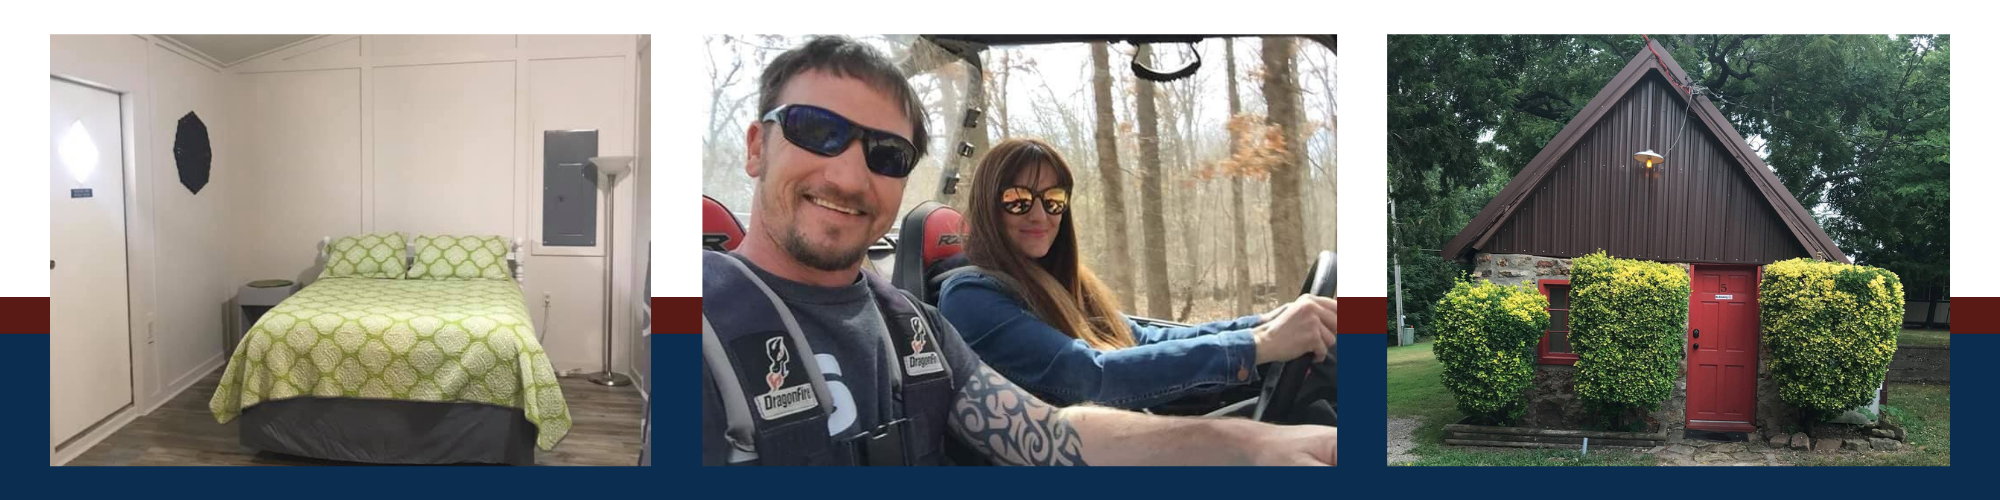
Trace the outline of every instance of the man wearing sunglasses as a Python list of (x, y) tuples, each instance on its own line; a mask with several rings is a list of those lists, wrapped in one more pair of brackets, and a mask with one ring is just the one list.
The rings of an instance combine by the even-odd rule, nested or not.
[(753, 206), (744, 241), (734, 254), (704, 252), (704, 329), (703, 464), (888, 465), (943, 463), (945, 440), (954, 439), (988, 461), (1015, 465), (1158, 464), (1335, 464), (1338, 436), (1333, 428), (1271, 425), (1247, 420), (1164, 417), (1097, 407), (1057, 408), (1044, 403), (985, 366), (934, 309), (914, 301), (862, 267), (867, 247), (888, 231), (901, 202), (905, 180), (928, 143), (921, 102), (898, 71), (871, 48), (844, 38), (823, 36), (776, 57), (760, 77), (759, 121), (748, 128), (746, 172), (756, 180)]

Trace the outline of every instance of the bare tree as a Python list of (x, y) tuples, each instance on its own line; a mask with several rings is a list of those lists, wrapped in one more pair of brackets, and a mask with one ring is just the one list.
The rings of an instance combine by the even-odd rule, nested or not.
[(1093, 65), (1093, 92), (1095, 100), (1095, 138), (1098, 168), (1105, 210), (1102, 216), (1107, 228), (1105, 239), (1109, 241), (1110, 265), (1106, 267), (1108, 280), (1121, 298), (1123, 311), (1135, 311), (1135, 283), (1130, 255), (1125, 205), (1123, 173), (1119, 163), (1108, 50), (1107, 42), (1092, 42), (1091, 46)]
[(1301, 129), (1301, 98), (1294, 61), (1296, 40), (1289, 37), (1272, 37), (1263, 42), (1264, 75), (1263, 90), (1268, 109), (1267, 121), (1281, 133), (1287, 159), (1274, 165), (1270, 172), (1271, 210), (1269, 216), (1275, 276), (1274, 281), (1278, 283), (1302, 279), (1307, 265), (1303, 237), (1301, 187), (1304, 183), (1305, 151)]
[(987, 78), (994, 83), (989, 90), (994, 97), (988, 100), (992, 104), (993, 112), (986, 118), (997, 126), (1001, 138), (1011, 137), (1011, 130), (1009, 120), (1009, 113), (1008, 86), (1014, 66), (1013, 51), (1005, 50), (998, 51), (999, 63), (987, 71)]
[(1336, 93), (1337, 79), (1334, 56), (1330, 50), (1325, 50), (1314, 44), (1302, 44), (1298, 54), (1301, 65), (1299, 69), (1305, 102), (1302, 114), (1320, 117), (1308, 121), (1302, 132), (1307, 159), (1311, 168), (1306, 172), (1310, 178), (1309, 215), (1306, 219), (1308, 247), (1336, 248), (1338, 243), (1337, 222), (1338, 207), (1337, 178), (1337, 143), (1338, 120)]
[(1164, 191), (1170, 194), (1178, 213), (1172, 222), (1178, 249), (1168, 248), (1170, 260), (1174, 263), (1168, 270), (1171, 282), (1180, 284), (1179, 309), (1171, 318), (1175, 321), (1186, 322), (1193, 312), (1195, 305), (1208, 283), (1204, 278), (1206, 269), (1201, 243), (1209, 217), (1198, 209), (1201, 192), (1199, 178), (1190, 166), (1195, 153), (1188, 133), (1196, 126), (1193, 119), (1197, 101), (1194, 78), (1186, 78), (1155, 85), (1161, 121), (1165, 126), (1159, 144), (1164, 161), (1163, 176)]
[(704, 38), (708, 59), (707, 74), (711, 87), (709, 96), (708, 125), (703, 136), (703, 186), (715, 186), (703, 191), (731, 206), (747, 206), (751, 192), (751, 182), (744, 174), (745, 147), (743, 135), (745, 126), (738, 117), (755, 96), (755, 92), (742, 92), (736, 87), (749, 79), (753, 68), (745, 67), (756, 61), (745, 61), (742, 40), (729, 36), (712, 36)]
[[(1140, 129), (1139, 139), (1141, 178), (1141, 224), (1146, 244), (1143, 249), (1147, 296), (1147, 315), (1156, 318), (1170, 318), (1172, 313), (1172, 293), (1167, 270), (1166, 244), (1161, 165), (1159, 146), (1159, 124), (1155, 85), (1141, 78), (1137, 83), (1137, 118)], [(1150, 64), (1151, 52), (1149, 45), (1140, 44), (1135, 57), (1139, 64)]]
[[(1252, 299), (1250, 283), (1250, 266), (1248, 258), (1247, 220), (1244, 213), (1245, 205), (1243, 198), (1243, 175), (1229, 175), (1232, 223), (1235, 245), (1228, 245), (1234, 248), (1233, 283), (1236, 293), (1236, 307), (1239, 312), (1252, 311)], [(1232, 119), (1242, 113), (1241, 104), (1238, 94), (1237, 74), (1233, 39), (1225, 38), (1225, 65), (1227, 72), (1228, 114)], [(1241, 130), (1237, 127), (1229, 127), (1229, 143), (1228, 152), (1232, 157), (1238, 154)]]

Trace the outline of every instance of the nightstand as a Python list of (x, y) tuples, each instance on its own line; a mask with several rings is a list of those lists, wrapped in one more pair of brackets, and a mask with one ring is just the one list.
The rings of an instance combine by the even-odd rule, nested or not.
[(243, 285), (236, 295), (238, 322), (236, 329), (224, 340), (229, 353), (234, 353), (237, 345), (261, 316), (293, 294), (297, 284), (288, 280), (259, 280)]

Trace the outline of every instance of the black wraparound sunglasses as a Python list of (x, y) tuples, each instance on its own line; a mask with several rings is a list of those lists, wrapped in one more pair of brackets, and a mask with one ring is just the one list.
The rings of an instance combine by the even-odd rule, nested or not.
[(897, 178), (907, 177), (914, 168), (919, 156), (917, 148), (910, 140), (896, 134), (862, 126), (830, 110), (810, 105), (790, 104), (772, 110), (761, 118), (762, 122), (777, 122), (787, 141), (805, 150), (821, 156), (834, 157), (844, 152), (857, 140), (862, 144), (867, 167), (876, 174)]

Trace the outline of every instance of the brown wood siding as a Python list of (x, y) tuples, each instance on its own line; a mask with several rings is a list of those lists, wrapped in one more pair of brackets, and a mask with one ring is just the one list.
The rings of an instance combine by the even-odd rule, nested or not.
[[(1809, 256), (1723, 146), (1689, 113), (1687, 101), (1656, 73), (1648, 73), (1567, 152), (1479, 251), (1573, 257), (1604, 249), (1614, 256), (1671, 262), (1764, 264), (1789, 258)], [(1630, 156), (1647, 148), (1662, 154), (1667, 162), (1650, 170)]]
[[(1603, 248), (1624, 252), (1678, 255), (1691, 262), (1761, 263), (1804, 254), (1839, 262), (1851, 262), (1705, 96), (1694, 99), (1692, 125), (1672, 122), (1686, 119), (1687, 102), (1663, 83), (1665, 73), (1688, 79), (1678, 64), (1655, 41), (1649, 50), (1640, 52), (1491, 200), (1439, 253), (1448, 259), (1469, 260), (1474, 250), (1556, 248), (1547, 254), (1560, 255)], [(1638, 174), (1635, 188), (1628, 158), (1636, 150), (1610, 146), (1583, 151), (1586, 136), (1603, 145), (1624, 140), (1665, 153), (1672, 167), (1655, 174)], [(1534, 201), (1546, 184), (1567, 202)], [(1663, 133), (1688, 144), (1641, 144), (1661, 140)], [(1515, 220), (1539, 207), (1542, 219)], [(1564, 163), (1580, 167), (1574, 171), (1556, 175)], [(1611, 132), (1598, 133), (1599, 126), (1623, 127)], [(1755, 219), (1759, 210), (1776, 218)], [(1734, 177), (1716, 168), (1733, 167)], [(1628, 111), (1614, 120), (1612, 111)], [(1503, 225), (1512, 231), (1499, 238)], [(1607, 192), (1606, 186), (1627, 188)]]

